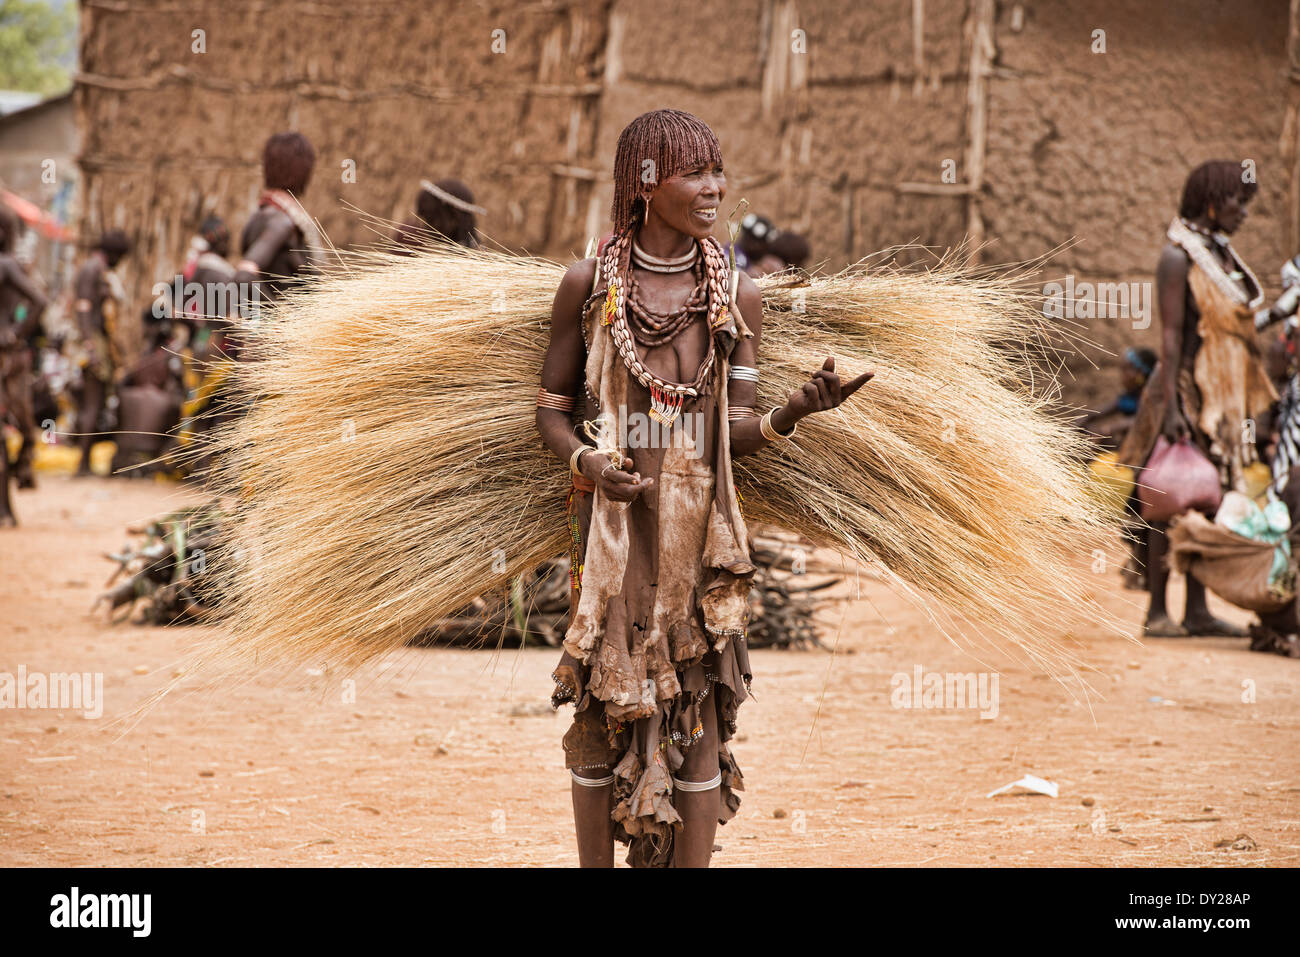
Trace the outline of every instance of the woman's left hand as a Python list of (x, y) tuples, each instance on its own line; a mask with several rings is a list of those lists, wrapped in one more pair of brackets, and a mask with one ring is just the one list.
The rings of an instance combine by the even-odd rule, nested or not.
[(874, 371), (866, 372), (847, 382), (842, 382), (835, 370), (835, 359), (828, 356), (821, 369), (814, 373), (807, 383), (789, 397), (785, 407), (791, 419), (797, 420), (814, 413), (836, 408), (874, 376)]

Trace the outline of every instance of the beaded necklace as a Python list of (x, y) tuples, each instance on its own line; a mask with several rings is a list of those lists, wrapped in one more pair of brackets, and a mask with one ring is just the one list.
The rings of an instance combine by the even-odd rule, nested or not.
[(644, 304), (640, 296), (641, 288), (634, 271), (629, 277), (629, 287), (627, 305), (631, 313), (629, 324), (635, 339), (644, 346), (652, 347), (666, 344), (673, 341), (693, 323), (696, 317), (707, 312), (707, 287), (702, 268), (693, 268), (697, 283), (683, 304), (676, 309), (665, 312), (659, 312)]
[[(728, 322), (728, 294), (725, 261), (721, 248), (711, 237), (696, 245), (704, 262), (704, 275), (702, 281), (710, 330), (708, 351), (691, 384), (669, 382), (646, 367), (637, 354), (633, 333), (628, 321), (628, 299), (632, 285), (630, 281), (625, 284), (623, 277), (631, 277), (632, 236), (630, 231), (618, 237), (608, 245), (600, 265), (608, 288), (602, 312), (602, 324), (608, 326), (619, 354), (634, 377), (651, 393), (650, 418), (663, 425), (672, 425), (680, 415), (685, 400), (699, 396), (717, 361), (713, 331)], [(688, 299), (686, 318), (693, 316)], [(653, 325), (647, 334), (656, 335)], [(637, 313), (639, 303), (630, 310)]]
[[(1218, 233), (1212, 234), (1197, 225), (1179, 217), (1173, 220), (1167, 232), (1167, 237), (1186, 251), (1193, 262), (1203, 270), (1207, 276), (1232, 302), (1253, 309), (1259, 308), (1264, 299), (1262, 288), (1254, 275), (1236, 253), (1225, 235)], [(1213, 242), (1221, 247), (1236, 268), (1231, 270), (1226, 269), (1219, 258), (1210, 251), (1207, 242)], [(1256, 291), (1252, 297), (1249, 292), (1250, 287)]]

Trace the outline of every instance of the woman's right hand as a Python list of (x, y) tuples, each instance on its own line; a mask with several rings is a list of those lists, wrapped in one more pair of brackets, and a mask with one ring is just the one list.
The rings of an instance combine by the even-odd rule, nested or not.
[(589, 452), (582, 455), (580, 461), (580, 468), (585, 477), (595, 483), (605, 496), (614, 501), (631, 502), (654, 485), (654, 478), (642, 478), (639, 472), (630, 471), (634, 466), (633, 459), (624, 456), (621, 468), (615, 467), (605, 455)]

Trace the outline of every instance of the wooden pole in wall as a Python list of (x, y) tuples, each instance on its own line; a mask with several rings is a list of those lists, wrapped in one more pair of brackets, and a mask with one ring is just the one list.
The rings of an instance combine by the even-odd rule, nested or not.
[(970, 249), (968, 262), (975, 265), (980, 261), (985, 232), (980, 205), (983, 181), (987, 133), (987, 78), (991, 71), (996, 52), (993, 37), (996, 11), (995, 0), (973, 0), (971, 10), (970, 54), (967, 111), (968, 140), (966, 158), (967, 238)]

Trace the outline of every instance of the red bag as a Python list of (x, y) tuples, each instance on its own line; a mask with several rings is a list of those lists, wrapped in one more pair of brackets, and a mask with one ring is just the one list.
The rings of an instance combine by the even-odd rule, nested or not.
[(1160, 436), (1137, 483), (1142, 518), (1149, 522), (1164, 522), (1188, 510), (1216, 511), (1223, 497), (1218, 469), (1198, 448), (1185, 439), (1171, 445), (1164, 436)]

